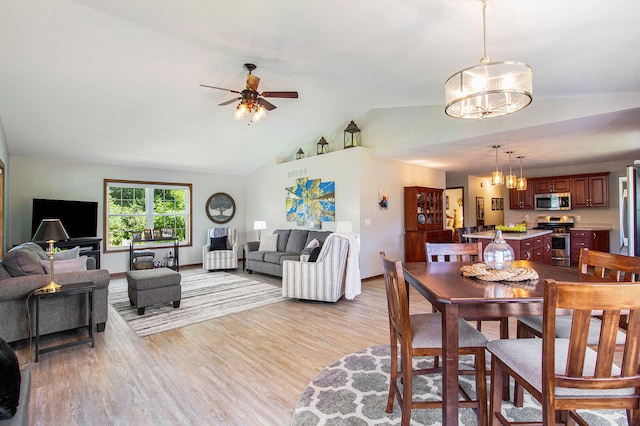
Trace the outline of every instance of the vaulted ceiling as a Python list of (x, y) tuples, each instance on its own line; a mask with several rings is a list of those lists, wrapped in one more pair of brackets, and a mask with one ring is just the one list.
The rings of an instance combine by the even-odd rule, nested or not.
[[(364, 143), (378, 155), (458, 173), (487, 173), (486, 161), (493, 161), (493, 143), (526, 156), (528, 167), (640, 158), (640, 24), (640, 3), (628, 0), (593, 1), (487, 0), (487, 53), (494, 61), (515, 60), (528, 63), (534, 70), (534, 101), (528, 108), (513, 115), (479, 121), (458, 120), (444, 116), (444, 81), (456, 71), (477, 64), (483, 55), (481, 2), (477, 0), (366, 0), (310, 2), (293, 0), (232, 2), (209, 0), (158, 1), (152, 0), (0, 0), (0, 115), (11, 155), (244, 175), (277, 157), (291, 157), (299, 147), (313, 148), (322, 135), (334, 146), (342, 143), (342, 129), (354, 118), (363, 130)], [(269, 99), (277, 107), (260, 123), (233, 121), (234, 104), (218, 106), (236, 94), (198, 86), (204, 84), (242, 91), (248, 62), (257, 64), (261, 91), (298, 90), (300, 99)]]

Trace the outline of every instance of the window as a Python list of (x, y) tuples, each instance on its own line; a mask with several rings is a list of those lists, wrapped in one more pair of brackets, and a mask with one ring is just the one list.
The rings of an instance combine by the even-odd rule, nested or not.
[(132, 181), (104, 180), (105, 215), (105, 251), (115, 251), (129, 247), (134, 232), (141, 233), (146, 229), (152, 230), (169, 228), (173, 230), (173, 235), (179, 239), (181, 245), (191, 245), (191, 184)]

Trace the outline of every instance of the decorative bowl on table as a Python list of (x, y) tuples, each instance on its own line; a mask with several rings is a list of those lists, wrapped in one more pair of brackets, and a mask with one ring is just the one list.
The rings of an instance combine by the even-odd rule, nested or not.
[(504, 233), (526, 233), (527, 230), (526, 225), (522, 224), (517, 224), (519, 225), (507, 226), (501, 225), (497, 225), (494, 229), (499, 230)]

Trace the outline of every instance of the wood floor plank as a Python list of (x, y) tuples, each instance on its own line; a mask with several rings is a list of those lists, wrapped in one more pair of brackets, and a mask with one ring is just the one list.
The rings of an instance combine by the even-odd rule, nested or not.
[[(371, 346), (388, 343), (388, 322), (384, 284), (381, 278), (364, 281), (362, 294), (352, 301), (342, 300), (334, 304), (288, 300), (140, 339), (110, 306), (106, 332), (96, 334), (96, 347), (78, 346), (43, 354), (38, 363), (29, 363), (33, 379), (29, 419), (31, 425), (130, 425), (214, 424), (219, 425), (289, 425), (296, 402), (304, 388), (321, 369), (347, 354)], [(431, 312), (430, 305), (416, 293), (411, 293), (412, 312)], [(22, 365), (30, 360), (28, 344), (25, 340), (15, 345)], [(488, 322), (482, 329), (488, 334), (497, 333)]]

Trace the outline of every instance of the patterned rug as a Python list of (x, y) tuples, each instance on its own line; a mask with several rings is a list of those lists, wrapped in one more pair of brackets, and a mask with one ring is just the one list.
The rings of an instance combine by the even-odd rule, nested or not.
[(109, 287), (109, 302), (119, 314), (140, 337), (146, 336), (182, 327), (231, 314), (286, 300), (282, 295), (282, 291), (280, 287), (224, 272), (207, 272), (203, 270), (191, 269), (182, 272), (181, 284), (182, 292), (180, 308), (173, 308), (172, 303), (160, 304), (145, 308), (145, 315), (138, 315), (136, 307), (131, 306), (128, 298), (126, 277), (112, 280)]
[[(356, 352), (348, 355), (322, 370), (310, 383), (299, 398), (292, 417), (292, 426), (331, 425), (400, 425), (401, 412), (396, 399), (392, 414), (385, 413), (388, 394), (388, 386), (390, 359), (389, 345), (381, 345)], [(505, 400), (502, 405), (502, 411), (507, 419), (520, 421), (531, 420), (539, 420), (541, 416), (540, 405), (525, 391), (525, 399), (523, 408), (517, 408)], [(441, 400), (441, 388), (442, 382), (440, 374), (414, 377), (414, 395), (418, 398), (429, 400)], [(615, 411), (579, 411), (589, 425), (627, 425), (626, 414), (622, 409)], [(436, 409), (420, 409), (412, 411), (411, 425), (442, 425), (441, 411)], [(461, 409), (459, 413), (459, 425), (476, 425), (478, 420), (473, 409)], [(473, 375), (460, 377), (460, 383), (471, 396), (475, 396)], [(461, 357), (461, 361), (468, 368), (473, 368), (472, 357)], [(414, 362), (421, 366), (432, 366), (431, 357)]]

